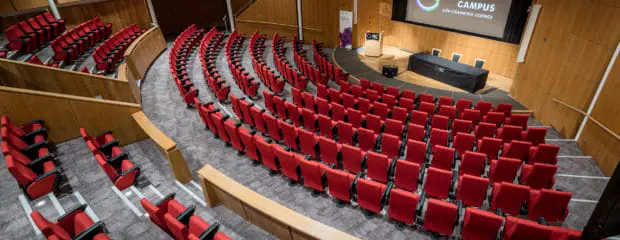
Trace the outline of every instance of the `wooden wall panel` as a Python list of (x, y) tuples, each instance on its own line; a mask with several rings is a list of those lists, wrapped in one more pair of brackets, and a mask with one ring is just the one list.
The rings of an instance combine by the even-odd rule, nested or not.
[(620, 161), (620, 140), (609, 133), (591, 120), (588, 121), (578, 142), (581, 149), (586, 155), (591, 155), (599, 165), (603, 173), (607, 176), (611, 176), (611, 175)]
[(5, 14), (10, 13), (16, 11), (16, 10), (11, 0), (0, 0), (0, 14)]
[[(314, 40), (324, 43), (326, 47), (333, 48), (339, 44), (339, 10), (353, 11), (353, 0), (303, 0), (302, 9), (302, 13), (304, 38), (308, 44)], [(354, 24), (353, 29), (354, 33), (356, 30), (357, 24)], [(358, 42), (354, 36), (353, 41), (354, 45)], [(359, 1), (360, 4), (366, 1)]]
[(137, 39), (129, 46), (124, 55), (125, 62), (128, 64), (129, 68), (133, 73), (136, 79), (143, 79), (147, 71), (153, 62), (161, 53), (166, 47), (166, 42), (162, 33), (159, 27), (153, 27), (146, 32)]
[(37, 119), (44, 119), (49, 128), (49, 139), (57, 143), (75, 138), (80, 137), (79, 128), (84, 126), (90, 134), (97, 134), (107, 130), (112, 130), (115, 137), (124, 145), (132, 143), (146, 138), (146, 134), (140, 129), (131, 117), (131, 114), (140, 111), (140, 105), (120, 102), (73, 96), (69, 95), (36, 91), (23, 89), (0, 86), (0, 112), (10, 117), (14, 122), (22, 123)]
[(255, 30), (260, 29), (261, 34), (266, 34), (271, 37), (277, 30), (280, 36), (285, 36), (290, 39), (293, 35), (297, 33), (297, 28), (296, 1), (292, 0), (257, 0), (246, 9), (235, 19), (235, 23), (237, 30), (248, 36), (254, 33)]
[(17, 11), (21, 11), (40, 7), (48, 6), (48, 1), (46, 0), (12, 0), (13, 4), (13, 5)]
[(98, 16), (106, 23), (112, 23), (113, 32), (117, 32), (124, 27), (136, 23), (141, 28), (150, 28), (150, 15), (145, 0), (111, 0), (101, 2), (63, 7), (59, 7), (59, 13), (66, 22), (69, 28), (76, 25)]
[(569, 112), (567, 108), (553, 101), (556, 98), (583, 111), (586, 110), (599, 83), (620, 38), (620, 28), (613, 24), (603, 24), (620, 21), (620, 8), (601, 0), (586, 1), (572, 0), (539, 0), (542, 7), (525, 62), (519, 66), (519, 73), (515, 81), (511, 94), (524, 105), (533, 110), (536, 118), (544, 123), (552, 126), (560, 131), (564, 137), (570, 138), (574, 137), (583, 117), (579, 114)]
[(441, 57), (447, 58), (451, 57), (452, 52), (457, 52), (462, 54), (462, 62), (468, 64), (473, 64), (475, 58), (480, 58), (486, 60), (484, 67), (493, 73), (512, 78), (516, 78), (517, 64), (515, 61), (518, 50), (518, 45), (452, 32), (405, 23), (395, 21), (391, 21), (392, 7), (393, 0), (368, 0), (359, 2), (358, 11), (358, 34), (355, 35), (360, 47), (364, 42), (364, 34), (368, 31), (379, 32), (384, 31), (384, 44), (394, 46), (408, 50), (412, 52), (418, 52), (422, 51), (429, 52), (434, 48), (442, 49)]
[(620, 105), (618, 101), (620, 97), (617, 93), (620, 93), (620, 58), (618, 58), (615, 63), (608, 77), (604, 87), (600, 94), (596, 104), (591, 115), (593, 117), (615, 133), (620, 135)]
[(90, 97), (100, 96), (104, 99), (117, 101), (134, 103), (136, 102), (130, 87), (127, 81), (74, 71), (67, 70), (32, 64), (4, 59), (0, 59), (0, 84), (6, 86), (23, 88), (42, 91), (59, 93), (79, 96)]

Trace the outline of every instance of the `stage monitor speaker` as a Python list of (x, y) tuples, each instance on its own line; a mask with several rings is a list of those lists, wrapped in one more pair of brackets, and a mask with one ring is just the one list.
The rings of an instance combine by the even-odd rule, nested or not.
[(382, 75), (386, 76), (387, 77), (392, 78), (398, 74), (398, 68), (397, 66), (389, 65), (384, 65), (382, 69)]

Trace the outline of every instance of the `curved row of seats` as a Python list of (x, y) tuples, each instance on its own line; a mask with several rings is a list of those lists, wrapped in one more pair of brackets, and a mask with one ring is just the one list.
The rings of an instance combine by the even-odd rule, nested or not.
[(8, 27), (4, 31), (9, 43), (7, 46), (9, 50), (18, 51), (23, 54), (31, 53), (36, 50), (47, 42), (50, 41), (63, 33), (66, 29), (64, 20), (60, 19), (55, 19), (55, 17), (48, 12), (44, 12), (43, 14), (35, 16), (35, 17), (18, 23)]
[(238, 33), (235, 29), (229, 36), (226, 43), (225, 47), (225, 51), (227, 59), (228, 66), (233, 77), (237, 85), (242, 91), (243, 93), (252, 98), (258, 97), (258, 90), (260, 86), (260, 83), (254, 80), (254, 78), (250, 76), (248, 71), (242, 66), (243, 50), (244, 52), (243, 45), (246, 37)]
[(95, 17), (63, 33), (50, 44), (54, 52), (54, 56), (53, 57), (54, 61), (60, 64), (71, 64), (92, 47), (98, 43), (109, 37), (112, 31), (112, 25), (109, 23), (104, 23), (97, 17)]
[(192, 82), (187, 68), (187, 64), (195, 47), (202, 37), (204, 33), (203, 29), (198, 29), (194, 23), (184, 30), (175, 40), (170, 50), (169, 57), (169, 68), (181, 96), (188, 107), (193, 104), (193, 99), (198, 96), (199, 92)]
[(194, 215), (195, 210), (195, 206), (186, 207), (175, 199), (175, 194), (173, 193), (166, 196), (157, 202), (153, 203), (143, 197), (140, 201), (152, 222), (154, 223), (175, 239), (180, 240), (186, 239), (189, 240), (221, 240), (232, 239), (224, 233), (218, 231), (220, 225), (217, 222), (211, 225), (202, 219), (200, 216)]
[(201, 41), (199, 49), (199, 57), (202, 69), (209, 89), (214, 93), (216, 98), (221, 102), (226, 101), (230, 92), (230, 86), (222, 78), (216, 67), (217, 58), (224, 38), (224, 34), (217, 31), (217, 30), (214, 26), (205, 36)]
[(249, 47), (253, 69), (257, 74), (258, 78), (272, 91), (275, 93), (282, 93), (283, 90), (286, 83), (281, 76), (277, 76), (274, 71), (268, 66), (263, 57), (265, 49), (265, 44), (266, 36), (259, 34), (258, 29), (251, 37)]
[(292, 40), (294, 59), (297, 67), (302, 73), (305, 76), (316, 85), (318, 84), (325, 85), (330, 78), (326, 73), (321, 71), (320, 69), (316, 67), (308, 60), (306, 55), (307, 51), (303, 49), (303, 44), (304, 44), (303, 40), (299, 40), (295, 35)]
[(92, 55), (96, 65), (97, 70), (106, 73), (114, 72), (113, 71), (116, 65), (123, 61), (125, 51), (131, 43), (146, 31), (145, 29), (140, 29), (135, 23), (120, 30), (96, 48)]
[[(275, 173), (280, 172), (294, 182), (299, 182), (318, 192), (328, 191), (334, 198), (346, 202), (356, 199), (358, 205), (362, 208), (375, 213), (382, 213), (387, 205), (390, 217), (412, 225), (413, 221), (403, 220), (407, 218), (415, 218), (416, 214), (409, 214), (416, 209), (418, 202), (411, 199), (397, 200), (397, 196), (393, 201), (388, 193), (397, 191), (406, 195), (416, 195), (408, 191), (395, 188), (388, 191), (386, 185), (369, 179), (361, 178), (361, 173), (356, 176), (341, 170), (333, 169), (334, 165), (329, 166), (316, 161), (309, 160), (301, 154), (293, 152), (257, 134), (255, 130), (251, 130), (217, 110), (212, 103), (202, 104), (196, 99), (199, 113), (204, 124), (214, 135), (239, 151), (247, 154), (250, 159), (261, 163)], [(434, 199), (428, 199), (423, 226), (427, 230), (447, 235), (452, 235), (457, 217), (457, 208), (455, 204)], [(555, 214), (558, 207), (546, 212), (544, 205), (556, 199), (547, 197), (544, 199), (531, 201), (531, 214)], [(507, 201), (502, 199), (510, 198), (510, 191), (504, 190), (509, 183), (498, 183), (497, 192), (493, 199), (498, 202)], [(484, 229), (476, 229), (472, 223), (465, 231), (472, 236), (492, 236)], [(522, 236), (529, 233), (522, 228), (503, 235), (509, 239), (519, 239), (506, 236)], [(249, 107), (250, 114), (264, 114), (264, 119), (268, 119), (270, 115), (253, 107)], [(567, 229), (557, 228), (552, 231), (560, 235), (569, 233), (576, 234)], [(544, 232), (551, 232), (552, 227), (540, 225)], [(446, 205), (454, 214), (444, 215)], [(435, 188), (431, 182), (435, 182), (426, 177), (430, 188)], [(526, 225), (536, 223), (523, 220), (519, 220)], [(548, 192), (555, 193), (555, 191), (541, 190), (546, 197)], [(532, 191), (532, 196), (539, 196), (537, 192)], [(469, 193), (473, 190), (460, 190)], [(563, 215), (567, 209), (561, 209)], [(478, 210), (483, 214), (488, 212)], [(498, 235), (497, 230), (493, 236)], [(396, 160), (405, 163), (406, 161)], [(498, 208), (503, 205), (499, 204)], [(242, 110), (244, 114), (248, 114)]]
[(348, 73), (337, 66), (333, 64), (329, 61), (327, 55), (323, 51), (323, 43), (317, 43), (314, 39), (312, 44), (313, 50), (313, 54), (314, 62), (322, 72), (326, 73), (328, 77), (336, 82), (347, 81), (350, 74)]
[(86, 204), (77, 206), (58, 218), (56, 222), (52, 222), (47, 219), (38, 211), (33, 211), (30, 215), (34, 223), (48, 240), (53, 240), (64, 239), (62, 240), (74, 239), (111, 240), (106, 234), (106, 231), (103, 222), (94, 222), (92, 218), (86, 213), (86, 209), (88, 206)]
[(280, 73), (290, 85), (298, 89), (306, 89), (308, 82), (308, 78), (294, 68), (289, 62), (286, 57), (287, 49), (285, 46), (286, 39), (280, 37), (276, 31), (272, 39), (272, 46), (273, 60), (275, 65), (277, 69)]

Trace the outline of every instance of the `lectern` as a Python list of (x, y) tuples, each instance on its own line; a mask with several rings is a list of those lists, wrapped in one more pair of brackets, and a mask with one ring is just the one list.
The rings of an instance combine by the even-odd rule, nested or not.
[(366, 32), (364, 48), (364, 54), (365, 56), (376, 57), (380, 57), (382, 54), (382, 33), (378, 33)]

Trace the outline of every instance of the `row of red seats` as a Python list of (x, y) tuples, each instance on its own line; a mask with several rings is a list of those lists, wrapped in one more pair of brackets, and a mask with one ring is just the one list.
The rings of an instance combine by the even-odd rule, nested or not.
[(308, 60), (306, 55), (307, 51), (303, 49), (303, 40), (299, 40), (296, 35), (294, 36), (292, 42), (293, 47), (294, 59), (298, 69), (303, 73), (303, 75), (310, 79), (315, 85), (319, 84), (326, 85), (329, 79), (328, 75), (312, 65), (312, 63)]
[(42, 65), (51, 67), (55, 67), (55, 68), (59, 67), (59, 64), (54, 62), (47, 64), (47, 65), (43, 63), (39, 57), (35, 54), (33, 54), (26, 62), (33, 64)]
[(331, 63), (328, 59), (327, 55), (323, 51), (323, 43), (318, 43), (313, 39), (313, 55), (315, 63), (322, 72), (326, 73), (328, 77), (338, 83), (338, 82), (343, 81), (347, 81), (349, 77), (349, 73), (346, 72), (337, 66)]
[(30, 53), (46, 43), (47, 42), (55, 38), (65, 31), (65, 22), (61, 19), (55, 19), (55, 17), (48, 12), (44, 12), (43, 14), (35, 16), (35, 17), (18, 23), (8, 27), (4, 31), (7, 38), (9, 41), (8, 50), (19, 51), (23, 54)]
[(83, 54), (87, 52), (92, 47), (97, 43), (100, 42), (109, 37), (112, 31), (112, 25), (109, 23), (104, 23), (97, 17), (94, 18), (79, 25), (62, 34), (51, 43), (51, 46), (54, 52), (54, 56), (53, 57), (56, 62), (63, 62), (67, 64), (71, 64)]
[(106, 73), (113, 72), (117, 64), (123, 61), (125, 52), (131, 43), (147, 30), (138, 28), (137, 24), (133, 24), (120, 30), (100, 45), (97, 48), (93, 53), (92, 56), (96, 64), (97, 71), (102, 71)]
[(187, 69), (187, 64), (192, 53), (197, 44), (203, 36), (204, 32), (202, 29), (198, 29), (194, 23), (184, 30), (175, 40), (170, 50), (169, 57), (169, 68), (180, 94), (187, 106), (191, 106), (193, 103), (193, 99), (198, 96), (199, 92), (192, 82)]
[(287, 49), (284, 45), (287, 39), (279, 37), (277, 31), (272, 38), (272, 47), (273, 59), (277, 69), (280, 73), (290, 85), (298, 89), (306, 89), (308, 82), (308, 78), (301, 73), (296, 70), (289, 62), (286, 57)]
[(224, 102), (227, 98), (230, 91), (230, 86), (222, 79), (220, 74), (216, 67), (216, 62), (222, 42), (224, 38), (224, 34), (217, 31), (217, 30), (214, 26), (205, 36), (200, 43), (199, 54), (201, 65), (205, 78), (210, 89), (215, 95), (220, 102)]
[(6, 164), (9, 171), (16, 180), (22, 190), (28, 198), (34, 199), (55, 191), (59, 185), (60, 175), (62, 171), (57, 165), (53, 154), (51, 150), (52, 146), (47, 142), (47, 131), (42, 120), (35, 120), (21, 125), (17, 125), (10, 121), (9, 117), (2, 115), (1, 120), (2, 126), (0, 130), (2, 152), (5, 158)]
[[(385, 193), (398, 191), (402, 195), (417, 195), (413, 193), (395, 188), (387, 192), (385, 185), (338, 170), (334, 169), (315, 161), (308, 161), (303, 155), (292, 152), (256, 134), (252, 131), (244, 127), (238, 122), (231, 119), (217, 110), (212, 103), (203, 104), (197, 103), (199, 113), (203, 122), (214, 135), (231, 145), (241, 152), (245, 152), (253, 161), (260, 162), (273, 172), (281, 172), (294, 182), (299, 182), (312, 189), (316, 192), (323, 192), (327, 189), (334, 198), (344, 202), (348, 202), (355, 198), (361, 208), (380, 214), (389, 198), (388, 216), (401, 221), (408, 221), (409, 218), (413, 219), (408, 224), (412, 224), (417, 214), (409, 216), (410, 211), (415, 213), (416, 206), (410, 207), (419, 202), (406, 199), (393, 200)], [(424, 220), (424, 227), (428, 230), (452, 236), (457, 217), (452, 218), (439, 214), (433, 221), (428, 215), (432, 213), (438, 214), (444, 211), (430, 210), (435, 207), (428, 205)], [(549, 198), (547, 192), (556, 193), (552, 191), (542, 190), (544, 194), (532, 194), (536, 198), (529, 207), (533, 214), (554, 214), (557, 207), (550, 209), (544, 206), (555, 200), (554, 196)], [(471, 225), (472, 230), (463, 230), (472, 236), (491, 236), (484, 229), (476, 228)], [(498, 202), (505, 198), (509, 198), (510, 190), (499, 190), (495, 198)], [(454, 205), (451, 203), (429, 198), (429, 204), (446, 205)], [(269, 114), (259, 111), (254, 107), (249, 107), (251, 114), (263, 114), (265, 119), (269, 119)], [(556, 228), (557, 234), (566, 234), (571, 230), (560, 228)], [(526, 234), (514, 230), (508, 234)], [(396, 160), (402, 163), (407, 166), (406, 161)], [(501, 183), (497, 188), (504, 185), (509, 183)], [(453, 222), (447, 225), (446, 219)], [(247, 101), (239, 101), (240, 105)], [(479, 209), (479, 213), (487, 213)], [(563, 214), (566, 209), (561, 209)], [(407, 171), (406, 166), (403, 171)], [(461, 190), (465, 192), (471, 190)]]
[(119, 141), (115, 140), (115, 139), (110, 131), (105, 132), (95, 137), (91, 137), (84, 128), (80, 128), (80, 132), (83, 139), (99, 165), (116, 187), (121, 191), (134, 185), (140, 174), (140, 168), (130, 161), (127, 153), (123, 152), (119, 145)]
[(200, 216), (194, 215), (195, 210), (195, 206), (186, 207), (181, 203), (175, 199), (175, 194), (173, 193), (166, 196), (154, 204), (144, 197), (140, 201), (152, 222), (154, 223), (175, 239), (180, 240), (200, 240), (204, 239), (213, 240), (221, 240), (232, 239), (224, 233), (218, 231), (220, 224), (216, 222), (215, 224), (210, 224), (203, 220)]
[(260, 83), (254, 80), (254, 78), (250, 76), (249, 72), (242, 66), (243, 50), (243, 44), (246, 37), (234, 30), (229, 36), (226, 43), (225, 47), (225, 51), (227, 59), (228, 66), (233, 77), (237, 85), (242, 91), (243, 93), (252, 98), (256, 98), (258, 95), (258, 90), (260, 86)]
[(283, 90), (286, 83), (281, 76), (277, 76), (273, 70), (268, 66), (263, 57), (263, 54), (265, 50), (265, 46), (264, 44), (266, 39), (266, 35), (260, 35), (257, 29), (251, 37), (249, 46), (252, 64), (254, 70), (257, 74), (258, 78), (272, 91), (276, 93), (282, 93)]
[(92, 218), (86, 212), (87, 205), (79, 205), (58, 218), (56, 222), (52, 222), (47, 219), (38, 211), (33, 211), (30, 215), (34, 223), (48, 240), (57, 240), (61, 239), (65, 240), (72, 239), (81, 239), (104, 240), (112, 239), (106, 235), (106, 231), (103, 222), (94, 222)]

